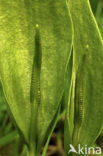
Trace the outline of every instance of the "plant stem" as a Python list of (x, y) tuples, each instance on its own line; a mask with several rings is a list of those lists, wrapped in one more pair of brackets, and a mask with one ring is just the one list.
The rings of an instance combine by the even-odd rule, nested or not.
[(28, 149), (27, 156), (40, 156), (40, 154), (36, 152), (37, 151), (33, 148), (32, 147), (29, 151)]
[(36, 156), (36, 153), (33, 151), (28, 151), (27, 154), (27, 156)]

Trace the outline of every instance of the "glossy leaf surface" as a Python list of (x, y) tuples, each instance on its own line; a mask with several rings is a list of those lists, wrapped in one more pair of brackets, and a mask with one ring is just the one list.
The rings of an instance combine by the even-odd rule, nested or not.
[[(72, 142), (68, 142), (71, 143), (76, 147), (79, 144), (83, 145), (88, 145), (88, 146), (93, 144), (100, 133), (103, 123), (103, 84), (102, 86), (103, 78), (103, 46), (103, 41), (98, 28), (90, 7), (89, 0), (68, 0), (68, 7), (69, 7), (72, 20), (73, 24), (74, 33), (73, 48), (74, 48), (73, 55), (73, 79), (72, 77), (73, 85), (73, 96), (73, 100), (72, 105), (74, 105), (74, 120), (73, 117), (71, 122), (69, 117), (68, 117), (69, 131), (71, 127), (70, 123), (74, 123), (74, 128), (71, 134), (71, 139), (73, 138)], [(70, 102), (69, 100), (68, 108), (69, 112), (67, 116), (70, 116)]]
[(64, 79), (64, 74), (67, 64), (71, 47), (72, 37), (71, 20), (70, 20), (65, 1), (61, 0), (57, 1), (48, 0), (33, 0), (35, 1), (27, 0), (1, 0), (0, 3), (0, 76), (2, 81), (3, 87), (12, 115), (15, 120), (18, 127), (24, 136), (25, 140), (29, 145), (34, 147), (40, 151), (41, 144), (44, 140), (45, 136), (50, 130), (48, 129), (57, 112), (61, 98), (63, 93)]

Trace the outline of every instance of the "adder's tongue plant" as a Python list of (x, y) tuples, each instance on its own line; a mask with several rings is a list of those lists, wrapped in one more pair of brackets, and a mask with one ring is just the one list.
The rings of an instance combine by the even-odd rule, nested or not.
[[(65, 129), (66, 135), (69, 133), (68, 139), (66, 136), (65, 143), (65, 148), (67, 148), (66, 145), (71, 144), (77, 147), (79, 143), (82, 146), (86, 145), (90, 146), (93, 145), (93, 144), (100, 133), (102, 129), (103, 121), (103, 83), (102, 85), (103, 79), (103, 41), (98, 28), (90, 7), (89, 0), (68, 0), (67, 4), (70, 11), (71, 16), (72, 20), (72, 24), (74, 32), (73, 45), (73, 65), (72, 76), (69, 100), (68, 104), (66, 130)], [(72, 153), (69, 154), (72, 155)]]
[(49, 136), (56, 120), (59, 111), (61, 98), (62, 98), (64, 87), (64, 74), (68, 61), (69, 56), (70, 54), (72, 38), (72, 31), (71, 22), (66, 4), (66, 2), (62, 0), (32, 0), (1, 0), (0, 3), (0, 75), (3, 87), (8, 104), (10, 110), (13, 118), (19, 130), (24, 137), (25, 142), (28, 146), (28, 156), (38, 156), (40, 153), (42, 144), (44, 141), (45, 137)]
[[(61, 98), (64, 103), (64, 108), (66, 108), (65, 137), (65, 152), (68, 156), (69, 144), (72, 144), (77, 149), (79, 143), (82, 146), (86, 145), (90, 146), (95, 143), (95, 141), (101, 131), (103, 123), (103, 72), (103, 41), (90, 7), (89, 0), (15, 0), (0, 0), (0, 77), (2, 82), (3, 88), (13, 120), (18, 128), (20, 133), (24, 137), (24, 142), (27, 146), (27, 153), (24, 155), (31, 156), (40, 156), (41, 148), (45, 140), (47, 141), (43, 155), (45, 156), (47, 145), (53, 130), (56, 124), (61, 104)], [(70, 152), (69, 155), (74, 154)]]

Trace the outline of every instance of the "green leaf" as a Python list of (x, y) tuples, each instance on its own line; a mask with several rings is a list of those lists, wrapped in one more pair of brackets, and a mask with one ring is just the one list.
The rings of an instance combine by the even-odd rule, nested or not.
[(49, 128), (53, 120), (57, 118), (56, 113), (59, 107), (64, 88), (64, 73), (66, 69), (67, 64), (70, 53), (72, 40), (72, 34), (71, 21), (67, 9), (66, 2), (62, 0), (58, 1), (46, 0), (36, 0), (32, 1), (28, 0), (21, 1), (15, 0), (0, 0), (0, 39), (0, 74), (3, 87), (7, 101), (13, 117), (18, 127), (25, 139), (25, 141), (28, 145), (30, 150), (36, 154), (40, 152), (42, 144), (46, 136), (48, 136), (51, 131)]
[(6, 145), (19, 138), (19, 136), (17, 132), (18, 131), (14, 131), (1, 138), (0, 139), (0, 147), (2, 147)]
[(0, 116), (2, 112), (6, 110), (6, 104), (7, 104), (3, 91), (1, 83), (0, 84)]
[[(93, 144), (100, 133), (102, 128), (103, 122), (103, 88), (102, 84), (103, 80), (103, 41), (96, 22), (91, 10), (89, 2), (89, 0), (68, 0), (68, 8), (69, 8), (72, 20), (74, 32), (73, 49), (73, 68), (72, 81), (73, 85), (72, 89), (73, 91), (72, 100), (73, 98), (72, 106), (72, 108), (74, 104), (74, 120), (72, 117), (70, 121), (69, 115), (70, 116), (71, 115), (70, 110), (70, 101), (68, 104), (68, 113), (67, 115), (68, 125), (69, 130), (68, 131), (72, 140), (72, 143), (76, 148), (78, 144), (81, 144), (81, 146), (88, 145), (88, 146)], [(74, 128), (71, 134), (69, 131), (70, 131), (71, 123), (74, 123)]]
[(95, 14), (98, 6), (98, 2), (99, 4), (101, 0), (90, 0), (91, 7), (92, 9), (94, 14)]
[(69, 61), (65, 75), (65, 80), (64, 89), (63, 100), (62, 104), (62, 108), (64, 111), (67, 107), (68, 100), (69, 98), (70, 86), (71, 82), (72, 70), (73, 59), (73, 55), (72, 54), (73, 54), (71, 51), (71, 55)]
[(90, 3), (91, 1), (91, 6), (94, 14), (99, 27), (100, 31), (103, 37), (103, 17), (102, 19), (103, 15), (103, 1), (101, 0), (91, 0)]

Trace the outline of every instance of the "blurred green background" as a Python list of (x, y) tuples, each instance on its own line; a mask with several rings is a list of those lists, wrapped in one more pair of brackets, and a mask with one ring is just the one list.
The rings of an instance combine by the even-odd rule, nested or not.
[[(11, 120), (8, 112), (6, 99), (5, 99), (1, 83), (0, 84), (0, 156), (20, 156), (20, 152), (21, 153), (23, 148), (22, 145), (22, 139), (19, 135), (13, 124)], [(60, 121), (58, 123), (56, 129), (55, 129), (53, 134), (48, 148), (48, 152), (47, 155), (50, 156), (64, 156), (63, 149), (63, 137), (64, 121), (64, 117), (62, 117)], [(90, 0), (93, 13), (95, 17), (101, 33), (103, 37), (103, 0)], [(96, 143), (97, 145), (102, 147), (103, 150), (103, 134), (101, 134), (97, 140)], [(63, 106), (62, 108), (64, 108)]]

